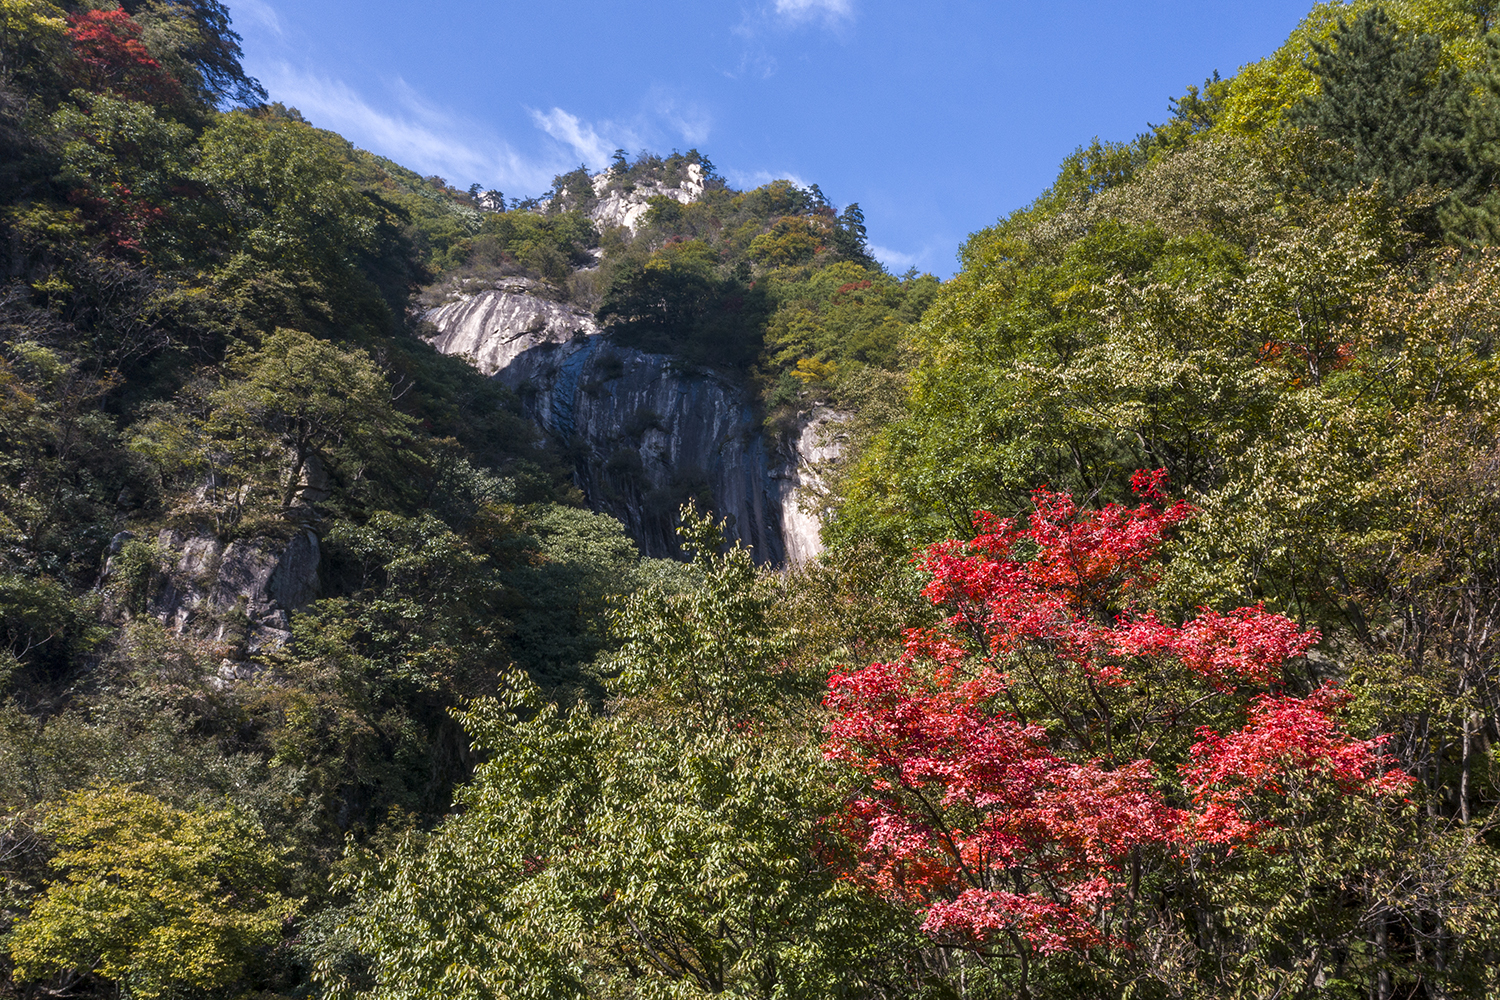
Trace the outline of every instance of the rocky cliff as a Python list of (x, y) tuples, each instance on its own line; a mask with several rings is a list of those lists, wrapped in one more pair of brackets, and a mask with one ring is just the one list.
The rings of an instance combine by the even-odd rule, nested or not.
[(126, 545), (141, 545), (131, 532), (122, 532), (113, 538), (97, 589), (106, 595), (106, 617), (119, 622), (142, 612), (157, 620), (172, 633), (209, 643), (223, 658), (218, 670), (221, 681), (252, 677), (258, 670), (251, 657), (283, 647), (291, 637), (290, 615), (320, 597), (322, 548), (318, 533), (306, 526), (279, 537), (264, 536), (226, 541), (206, 530), (162, 529), (148, 550), (152, 564), (144, 581), (143, 605), (130, 609), (133, 600), (111, 587)]
[(671, 356), (645, 353), (618, 345), (586, 313), (537, 297), (531, 289), (512, 281), (485, 288), (469, 288), (425, 316), (437, 330), (430, 340), (442, 352), (469, 356), (476, 365), (518, 392), (528, 415), (574, 457), (577, 481), (593, 508), (620, 519), (648, 555), (675, 554), (674, 516), (681, 503), (694, 498), (729, 520), (733, 535), (752, 548), (758, 562), (778, 565), (805, 561), (820, 552), (817, 520), (800, 508), (817, 480), (816, 464), (836, 458), (839, 445), (829, 432), (839, 418), (825, 409), (804, 414), (793, 433), (775, 440), (764, 431), (744, 386), (714, 371), (688, 365)]
[(262, 537), (225, 542), (209, 534), (163, 529), (157, 540), (157, 548), (170, 567), (151, 602), (149, 612), (175, 631), (183, 632), (191, 628), (222, 641), (233, 626), (244, 626), (244, 652), (252, 654), (284, 644), (290, 637), (290, 612), (310, 604), (318, 595), (321, 548), (317, 534), (306, 527), (285, 540)]
[(521, 276), (478, 287), (474, 282), (465, 282), (466, 289), (425, 315), (438, 331), (431, 341), (442, 353), (466, 357), (485, 374), (493, 375), (509, 369), (525, 353), (546, 345), (562, 345), (577, 337), (599, 333), (597, 322), (589, 312), (536, 295), (537, 283)]
[(650, 206), (649, 201), (651, 197), (664, 196), (685, 204), (695, 200), (704, 192), (705, 180), (701, 165), (692, 162), (686, 168), (686, 176), (677, 184), (673, 185), (657, 182), (634, 186), (629, 191), (613, 185), (611, 174), (607, 172), (594, 176), (592, 182), (597, 202), (588, 212), (600, 231), (613, 226), (622, 226), (633, 231), (645, 216)]

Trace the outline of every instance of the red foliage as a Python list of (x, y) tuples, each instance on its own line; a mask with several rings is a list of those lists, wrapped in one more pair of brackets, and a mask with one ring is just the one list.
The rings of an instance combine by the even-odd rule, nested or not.
[(1380, 751), (1385, 739), (1357, 740), (1340, 731), (1331, 713), (1348, 701), (1349, 694), (1327, 685), (1306, 698), (1259, 695), (1250, 706), (1248, 725), (1224, 737), (1206, 728), (1198, 729), (1199, 742), (1192, 747), (1192, 763), (1181, 767), (1196, 809), (1192, 822), (1192, 837), (1201, 843), (1251, 843), (1265, 823), (1244, 816), (1245, 801), (1265, 792), (1284, 797), (1295, 783), (1324, 777), (1337, 793), (1383, 795), (1404, 793), (1415, 781), (1399, 771), (1385, 770), (1389, 763)]
[[(1310, 345), (1281, 340), (1271, 340), (1263, 343), (1259, 353), (1261, 363), (1278, 365), (1309, 374), (1316, 380), (1324, 372), (1336, 371), (1347, 367), (1354, 361), (1354, 345), (1349, 342), (1324, 342)], [(1300, 375), (1291, 380), (1292, 385), (1301, 385), (1304, 379)]]
[(104, 192), (98, 193), (85, 188), (75, 189), (69, 193), (69, 201), (82, 209), (89, 224), (89, 232), (104, 236), (110, 245), (133, 254), (141, 254), (144, 250), (143, 240), (147, 228), (165, 217), (166, 210), (134, 194), (130, 188), (116, 182), (110, 184)]
[(1266, 612), (1261, 605), (1239, 608), (1226, 615), (1202, 608), (1198, 617), (1179, 627), (1160, 622), (1152, 612), (1135, 620), (1121, 623), (1109, 637), (1109, 647), (1117, 654), (1136, 656), (1163, 656), (1172, 658), (1226, 690), (1240, 683), (1270, 684), (1279, 679), (1279, 669), (1286, 661), (1304, 655), (1319, 636), (1315, 631), (1303, 632), (1286, 617)]
[(1148, 849), (1165, 859), (1193, 846), (1243, 842), (1254, 830), (1236, 808), (1246, 794), (1273, 785), (1291, 770), (1332, 779), (1339, 792), (1381, 794), (1400, 784), (1393, 776), (1379, 776), (1378, 741), (1355, 741), (1339, 731), (1331, 713), (1340, 702), (1331, 688), (1305, 699), (1262, 697), (1248, 704), (1248, 725), (1226, 737), (1203, 729), (1172, 798), (1193, 808), (1173, 807), (1166, 797), (1174, 770), (1146, 760), (1068, 760), (1042, 725), (1024, 723), (1004, 707), (1012, 684), (1003, 669), (1014, 653), (1041, 651), (1096, 692), (1135, 685), (1133, 664), (1175, 665), (1184, 684), (1207, 684), (1209, 696), (1233, 700), (1236, 689), (1278, 681), (1285, 661), (1303, 655), (1319, 636), (1257, 605), (1221, 614), (1206, 610), (1179, 626), (1136, 608), (1156, 579), (1150, 564), (1169, 529), (1193, 514), (1189, 504), (1165, 502), (1163, 472), (1138, 473), (1133, 485), (1151, 503), (1081, 512), (1070, 496), (1043, 489), (1034, 494), (1035, 511), (1025, 524), (980, 513), (976, 538), (932, 545), (920, 559), (931, 578), (924, 594), (955, 611), (938, 628), (909, 630), (901, 659), (831, 676), (824, 704), (832, 711), (824, 753), (868, 777), (868, 793), (851, 801), (838, 823), (857, 848), (859, 861), (851, 876), (921, 912), (929, 934), (981, 946), (999, 935), (1044, 953), (1109, 944), (1109, 912), (1130, 893), (1124, 871)]
[(159, 63), (139, 40), (140, 27), (122, 8), (70, 15), (68, 33), (74, 54), (82, 68), (87, 86), (95, 92), (111, 92), (129, 99), (153, 103), (169, 103), (181, 97), (180, 84)]
[[(1103, 683), (1122, 683), (1125, 678), (1111, 658), (1120, 635), (1112, 616), (1127, 609), (1128, 602), (1156, 581), (1148, 566), (1168, 530), (1194, 513), (1184, 501), (1162, 509), (1148, 503), (1131, 509), (1113, 503), (1098, 511), (1080, 512), (1070, 495), (1040, 489), (1033, 493), (1034, 512), (1025, 525), (981, 511), (975, 515), (980, 531), (971, 542), (947, 541), (928, 548), (921, 565), (933, 577), (923, 592), (934, 603), (957, 607), (947, 624), (961, 633), (982, 632), (991, 655), (1007, 654), (1028, 641), (1044, 643)], [(1151, 473), (1137, 473), (1134, 482), (1137, 493), (1159, 500), (1165, 472)], [(1035, 550), (1033, 558), (1016, 559), (1017, 550)]]
[[(861, 860), (855, 876), (886, 895), (926, 909), (924, 928), (934, 935), (980, 938), (1000, 930), (1018, 931), (1042, 951), (1096, 945), (1104, 939), (1090, 915), (1115, 889), (1108, 876), (1137, 845), (1170, 842), (1180, 818), (1156, 793), (1153, 767), (1143, 760), (1109, 771), (1096, 763), (1074, 764), (1055, 756), (1041, 727), (1024, 725), (992, 704), (1005, 685), (993, 671), (961, 683), (945, 683), (903, 662), (877, 665), (832, 679), (826, 703), (835, 713), (824, 752), (871, 776), (875, 795), (852, 802), (843, 827), (859, 844)], [(1052, 886), (1048, 893), (1010, 891), (1016, 884)], [(1005, 889), (994, 889), (994, 874), (1003, 872)]]

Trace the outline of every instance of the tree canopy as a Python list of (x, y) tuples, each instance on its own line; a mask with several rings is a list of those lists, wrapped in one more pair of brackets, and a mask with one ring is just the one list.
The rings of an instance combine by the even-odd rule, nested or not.
[[(1083, 142), (1034, 202), (968, 237), (954, 279), (889, 274), (871, 256), (864, 210), (787, 179), (736, 191), (700, 152), (618, 154), (607, 172), (567, 171), (534, 198), (454, 186), (359, 149), (266, 95), (243, 71), (227, 8), (214, 0), (0, 0), (0, 993), (22, 997), (830, 997), (871, 998), (1492, 997), (1500, 987), (1500, 671), (1497, 172), (1500, 154), (1500, 49), (1488, 7), (1454, 0), (1318, 3), (1275, 53), (1186, 90), (1136, 139)], [(573, 443), (545, 438), (520, 395), (428, 345), (423, 310), (482, 289), (508, 289), (596, 317), (601, 337), (740, 387), (758, 448), (774, 450), (815, 411), (842, 419), (841, 457), (819, 471), (824, 554), (802, 567), (758, 568), (708, 511), (680, 510), (686, 560), (645, 560), (621, 523), (586, 508)], [(625, 432), (642, 439), (661, 419), (641, 411)]]

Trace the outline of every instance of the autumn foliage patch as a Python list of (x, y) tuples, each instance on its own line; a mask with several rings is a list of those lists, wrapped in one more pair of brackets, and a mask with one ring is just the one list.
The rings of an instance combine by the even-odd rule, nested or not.
[(88, 89), (97, 93), (111, 92), (129, 99), (150, 102), (169, 102), (182, 96), (180, 85), (150, 53), (140, 39), (141, 27), (122, 9), (89, 11), (68, 17), (68, 34), (74, 55), (81, 67)]
[[(1127, 929), (1144, 859), (1161, 866), (1240, 848), (1253, 850), (1267, 814), (1259, 804), (1297, 784), (1344, 796), (1383, 796), (1403, 792), (1410, 779), (1388, 771), (1379, 740), (1355, 740), (1335, 718), (1345, 696), (1330, 685), (1302, 698), (1283, 692), (1283, 665), (1305, 654), (1320, 636), (1259, 605), (1197, 615), (1176, 624), (1149, 607), (1159, 548), (1171, 530), (1194, 514), (1188, 503), (1166, 501), (1164, 473), (1137, 473), (1138, 506), (1081, 510), (1070, 495), (1038, 489), (1026, 521), (979, 513), (975, 538), (932, 545), (919, 559), (931, 578), (924, 594), (949, 613), (937, 628), (908, 630), (902, 657), (831, 677), (824, 704), (833, 712), (824, 753), (865, 776), (865, 789), (837, 820), (858, 851), (851, 877), (921, 913), (924, 930), (939, 940), (987, 950), (1003, 944), (1044, 953), (1129, 944)], [(1193, 723), (1232, 719), (1235, 728)]]

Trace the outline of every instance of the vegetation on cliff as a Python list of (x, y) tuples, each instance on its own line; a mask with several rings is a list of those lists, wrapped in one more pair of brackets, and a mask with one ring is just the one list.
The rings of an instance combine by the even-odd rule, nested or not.
[[(969, 238), (956, 279), (889, 275), (868, 256), (861, 211), (785, 182), (734, 192), (699, 154), (621, 156), (606, 175), (565, 174), (544, 199), (457, 190), (359, 150), (266, 97), (242, 72), (226, 9), (215, 0), (0, 1), (0, 991), (18, 996), (280, 997), (1484, 997), (1500, 989), (1499, 678), (1495, 661), (1500, 265), (1495, 256), (1500, 55), (1485, 9), (1454, 1), (1318, 4), (1277, 53), (1176, 99), (1172, 119), (1130, 142), (1082, 146), (1037, 201)], [(852, 412), (857, 439), (828, 496), (827, 553), (799, 571), (759, 571), (705, 513), (682, 512), (688, 562), (644, 560), (616, 521), (583, 510), (565, 458), (542, 444), (510, 393), (425, 344), (408, 305), (424, 285), (517, 276), (594, 311), (618, 341), (740, 377), (773, 418), (825, 401)], [(635, 228), (596, 225), (593, 208), (637, 191), (655, 192)]]

